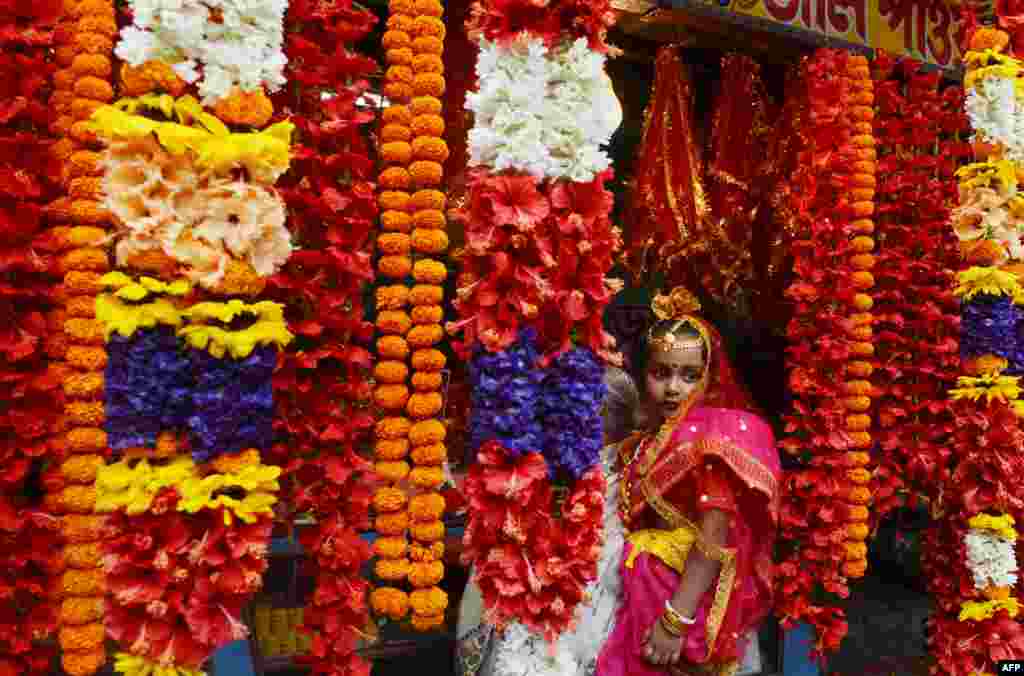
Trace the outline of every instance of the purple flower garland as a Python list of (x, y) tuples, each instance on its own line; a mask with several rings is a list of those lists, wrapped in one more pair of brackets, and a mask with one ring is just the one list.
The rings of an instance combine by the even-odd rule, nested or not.
[(116, 451), (137, 447), (153, 447), (161, 431), (188, 430), (194, 461), (205, 462), (218, 455), (253, 448), (268, 448), (273, 440), (273, 403), (272, 376), (276, 366), (277, 350), (272, 346), (257, 347), (245, 360), (219, 359), (202, 350), (187, 349), (171, 327), (162, 326), (152, 329), (140, 329), (127, 338), (114, 334), (107, 344), (108, 362), (105, 371), (105, 429), (110, 447)]
[(1020, 374), (1024, 365), (1024, 355), (1021, 348), (1024, 347), (1018, 328), (1024, 318), (1024, 311), (1009, 298), (1004, 296), (984, 296), (961, 305), (961, 358), (966, 359), (987, 354), (994, 354), (1009, 360), (1008, 373)]
[(601, 412), (607, 389), (603, 376), (604, 367), (589, 349), (580, 347), (563, 353), (555, 359), (545, 373), (541, 403), (541, 413), (544, 429), (543, 452), (550, 468), (556, 472), (566, 472), (574, 482), (599, 461), (603, 442), (603, 423)]
[(191, 438), (193, 459), (197, 462), (206, 462), (219, 455), (253, 448), (260, 449), (269, 448), (273, 440), (273, 401), (272, 378), (276, 365), (277, 349), (273, 346), (262, 346), (254, 349), (250, 356), (241, 360), (214, 357), (204, 350), (190, 349), (190, 356), (193, 380), (192, 411), (187, 423)]
[(513, 458), (542, 449), (544, 441), (543, 432), (539, 418), (542, 374), (537, 367), (539, 355), (536, 345), (536, 332), (531, 328), (523, 328), (515, 342), (502, 352), (490, 353), (477, 344), (469, 368), (472, 387), (472, 409), (469, 423), (470, 439), (470, 450), (474, 455), (483, 443), (493, 440), (501, 444)]
[(140, 329), (127, 338), (114, 334), (107, 343), (108, 361), (105, 371), (105, 417), (104, 428), (107, 433), (109, 446), (117, 451), (135, 447), (153, 446), (160, 431), (183, 428), (192, 406), (189, 360), (182, 350), (173, 328), (162, 326), (151, 329)]

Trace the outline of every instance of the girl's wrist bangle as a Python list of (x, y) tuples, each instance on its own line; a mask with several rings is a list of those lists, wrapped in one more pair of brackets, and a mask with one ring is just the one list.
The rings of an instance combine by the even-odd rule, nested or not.
[(666, 600), (665, 607), (666, 612), (672, 615), (674, 620), (683, 625), (690, 626), (696, 624), (696, 617), (685, 617), (677, 610), (672, 606), (669, 600)]

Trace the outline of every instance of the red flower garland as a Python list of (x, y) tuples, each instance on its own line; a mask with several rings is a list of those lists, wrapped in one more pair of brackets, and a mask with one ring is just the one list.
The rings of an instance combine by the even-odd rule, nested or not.
[(534, 453), (512, 460), (505, 449), (495, 442), (489, 442), (480, 448), (477, 462), (470, 469), (465, 488), (472, 516), (464, 538), (464, 560), (475, 565), (476, 577), (491, 621), (500, 626), (517, 621), (553, 643), (558, 635), (572, 626), (576, 607), (583, 600), (587, 584), (596, 577), (601, 544), (605, 482), (599, 466), (592, 469), (576, 482), (561, 507), (561, 520), (554, 517), (552, 489), (544, 456)]
[(308, 574), (316, 579), (316, 589), (304, 614), (304, 630), (314, 637), (309, 661), (313, 674), (369, 675), (369, 665), (355, 654), (356, 641), (368, 622), (367, 587), (360, 571), (370, 552), (357, 533), (367, 527), (370, 495), (363, 478), (369, 467), (358, 454), (359, 445), (366, 441), (374, 421), (365, 408), (370, 398), (370, 354), (363, 346), (373, 338), (373, 326), (365, 320), (362, 295), (365, 284), (373, 279), (370, 238), (377, 215), (370, 151), (362, 130), (375, 116), (356, 107), (357, 99), (370, 88), (365, 78), (376, 70), (377, 63), (352, 51), (350, 46), (369, 33), (376, 20), (372, 14), (344, 0), (327, 4), (303, 0), (291, 1), (286, 18), (289, 87), (274, 99), (275, 109), (289, 115), (297, 130), (291, 168), (277, 185), (289, 208), (289, 228), (298, 247), (283, 270), (271, 280), (267, 291), (285, 306), (290, 329), (297, 337), (291, 351), (281, 356), (274, 384), (279, 440), (271, 456), (291, 477), (293, 493), (289, 501), (295, 512), (311, 512), (318, 524), (300, 536), (308, 554)]
[(956, 167), (970, 156), (970, 148), (956, 137), (968, 132), (961, 88), (951, 87), (940, 90), (940, 74), (920, 72), (920, 63), (904, 60), (897, 69), (892, 59), (881, 54), (875, 61), (877, 98), (875, 132), (880, 144), (879, 172), (878, 237), (886, 244), (879, 253), (876, 298), (878, 365), (874, 381), (883, 394), (879, 400), (880, 451), (874, 475), (875, 523), (901, 502), (899, 493), (907, 486), (915, 497), (919, 493), (935, 499), (935, 487), (949, 480), (950, 454), (949, 437), (953, 430), (953, 415), (947, 394), (959, 373), (959, 303), (953, 295), (953, 272), (959, 260), (956, 238), (949, 226), (950, 206), (957, 198)]
[(34, 461), (49, 453), (48, 437), (62, 408), (61, 375), (47, 365), (46, 346), (50, 328), (45, 316), (53, 307), (52, 257), (46, 252), (45, 205), (58, 195), (59, 166), (50, 153), (52, 110), (47, 104), (49, 79), (54, 69), (50, 49), (62, 3), (54, 1), (5, 5), (0, 23), (0, 242), (0, 369), (2, 388), (0, 415), (0, 619), (0, 675), (49, 674), (55, 647), (39, 644), (56, 630), (56, 611), (51, 594), (57, 569), (52, 552), (59, 550), (58, 521), (28, 502), (24, 489)]

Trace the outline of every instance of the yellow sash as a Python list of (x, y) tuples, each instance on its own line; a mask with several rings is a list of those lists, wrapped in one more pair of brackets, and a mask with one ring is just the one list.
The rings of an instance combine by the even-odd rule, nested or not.
[(673, 530), (651, 529), (633, 531), (628, 536), (628, 541), (633, 547), (626, 561), (626, 568), (633, 568), (636, 557), (642, 553), (647, 553), (657, 558), (681, 575), (685, 569), (685, 565), (691, 549), (697, 541), (698, 536), (694, 528), (686, 526)]

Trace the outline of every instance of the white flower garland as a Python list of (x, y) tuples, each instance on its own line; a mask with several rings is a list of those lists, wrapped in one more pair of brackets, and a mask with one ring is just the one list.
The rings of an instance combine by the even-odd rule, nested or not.
[(1014, 79), (990, 76), (980, 80), (967, 92), (965, 107), (978, 140), (1001, 144), (1006, 149), (1005, 158), (1024, 163), (1024, 105), (1018, 97)]
[(590, 50), (584, 38), (551, 51), (537, 38), (523, 36), (507, 46), (481, 40), (477, 67), (478, 91), (467, 94), (466, 108), (475, 114), (475, 123), (468, 140), (471, 166), (483, 165), (496, 172), (511, 169), (527, 172), (537, 178), (560, 178), (585, 183), (610, 166), (610, 158), (602, 149), (621, 122), (621, 111), (604, 71), (605, 55)]
[(964, 537), (967, 553), (967, 565), (972, 573), (976, 590), (983, 590), (993, 587), (1011, 587), (1017, 583), (1017, 564), (1015, 554), (1015, 542), (1004, 538), (988, 530), (970, 529)]
[(206, 105), (228, 95), (235, 86), (245, 91), (255, 91), (264, 86), (275, 92), (285, 84), (284, 68), (287, 62), (283, 49), (284, 34), (283, 22), (288, 0), (131, 0), (134, 24), (123, 28), (114, 54), (131, 65), (138, 66), (152, 59), (168, 63), (183, 80), (190, 83), (199, 82), (199, 92)]

